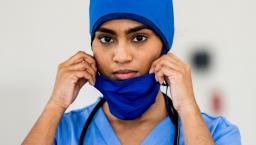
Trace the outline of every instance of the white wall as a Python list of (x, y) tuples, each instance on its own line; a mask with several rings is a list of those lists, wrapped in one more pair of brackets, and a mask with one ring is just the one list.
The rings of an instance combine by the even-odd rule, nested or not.
[[(82, 0), (71, 1), (65, 0), (46, 0), (42, 1), (36, 0), (0, 0), (0, 95), (1, 99), (0, 106), (0, 144), (9, 145), (20, 144), (40, 114), (51, 93), (55, 78), (57, 65), (68, 58), (79, 50), (84, 50), (90, 53), (90, 48), (88, 26), (88, 0)], [(189, 54), (194, 51), (197, 46), (207, 45), (214, 56), (214, 65), (210, 72), (203, 74), (193, 72), (193, 78), (194, 88), (197, 99), (202, 111), (211, 113), (209, 106), (209, 92), (214, 88), (220, 88), (225, 99), (225, 110), (222, 114), (239, 127), (242, 135), (242, 140), (244, 145), (250, 145), (255, 144), (254, 138), (256, 133), (256, 125), (252, 122), (256, 122), (256, 108), (254, 108), (256, 84), (255, 69), (256, 53), (255, 35), (256, 33), (255, 6), (256, 2), (251, 0), (195, 0), (191, 1), (179, 0), (175, 2), (176, 37), (172, 51), (176, 53), (180, 58), (189, 63)], [(78, 98), (74, 103), (69, 110), (81, 107), (93, 103), (99, 94), (94, 88), (87, 85), (81, 91)]]

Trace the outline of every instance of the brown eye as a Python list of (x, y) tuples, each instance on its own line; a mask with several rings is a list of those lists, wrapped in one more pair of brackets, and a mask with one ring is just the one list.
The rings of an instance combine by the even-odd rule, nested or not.
[(103, 43), (112, 43), (113, 41), (113, 39), (111, 37), (107, 36), (103, 36), (100, 38), (100, 42)]
[(146, 40), (148, 38), (146, 36), (139, 34), (141, 35), (136, 35), (133, 39), (134, 42), (141, 42)]

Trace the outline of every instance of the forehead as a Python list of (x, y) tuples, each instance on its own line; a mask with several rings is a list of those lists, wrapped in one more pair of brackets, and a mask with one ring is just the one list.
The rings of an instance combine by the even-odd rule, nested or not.
[(119, 28), (120, 30), (120, 28), (127, 29), (132, 28), (134, 27), (143, 25), (144, 24), (137, 21), (129, 19), (114, 19), (103, 23), (100, 27), (101, 29), (101, 27), (113, 29)]
[(156, 35), (156, 33), (148, 26), (140, 22), (134, 20), (128, 19), (115, 19), (108, 21), (102, 24), (96, 31), (96, 33), (100, 32), (114, 34), (112, 35), (117, 35), (122, 33), (127, 35), (135, 32), (143, 30), (148, 33), (150, 33), (154, 35)]

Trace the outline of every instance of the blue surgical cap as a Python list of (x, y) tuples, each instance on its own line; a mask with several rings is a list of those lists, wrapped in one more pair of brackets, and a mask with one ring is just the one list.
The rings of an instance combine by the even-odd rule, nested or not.
[(90, 32), (92, 41), (94, 38), (95, 32), (100, 26), (102, 24), (107, 21), (115, 19), (129, 19), (137, 21), (146, 25), (150, 27), (161, 39), (163, 43), (163, 47), (162, 54), (166, 54), (172, 46), (174, 33), (174, 22), (173, 5), (172, 0), (90, 0)]

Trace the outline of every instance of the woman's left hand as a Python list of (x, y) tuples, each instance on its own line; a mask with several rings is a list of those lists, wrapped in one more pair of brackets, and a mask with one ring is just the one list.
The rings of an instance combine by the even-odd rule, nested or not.
[(168, 54), (162, 56), (158, 59), (153, 62), (150, 71), (150, 73), (155, 73), (156, 80), (162, 85), (164, 81), (167, 82), (170, 88), (170, 91), (174, 107), (177, 111), (178, 112), (182, 112), (184, 109), (187, 110), (191, 109), (191, 107), (195, 107), (196, 103), (194, 95), (193, 90), (191, 75), (191, 69), (189, 65), (184, 63), (172, 53), (168, 53)]

